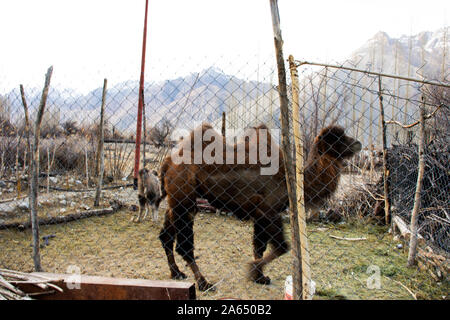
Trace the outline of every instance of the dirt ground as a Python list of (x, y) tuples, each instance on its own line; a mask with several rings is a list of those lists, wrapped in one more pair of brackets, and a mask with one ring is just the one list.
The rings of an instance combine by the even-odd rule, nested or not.
[[(426, 273), (414, 268), (406, 268), (407, 253), (404, 246), (399, 249), (400, 242), (394, 241), (385, 228), (347, 223), (335, 225), (312, 224), (307, 227), (311, 257), (312, 278), (316, 283), (316, 299), (414, 299), (409, 291), (424, 299), (444, 299), (449, 295), (449, 281), (437, 283)], [(128, 207), (108, 216), (94, 217), (59, 225), (41, 226), (40, 236), (54, 235), (41, 250), (42, 267), (48, 272), (65, 273), (71, 265), (79, 267), (82, 274), (160, 280), (169, 280), (169, 271), (165, 255), (158, 238), (163, 218), (162, 208), (157, 224), (149, 220), (139, 224), (129, 221), (134, 213)], [(195, 222), (195, 254), (198, 258), (198, 264), (208, 280), (217, 284), (217, 291), (204, 293), (197, 290), (197, 298), (202, 299), (236, 298), (241, 299), (283, 299), (285, 278), (291, 273), (292, 257), (290, 252), (267, 266), (266, 273), (273, 280), (270, 285), (264, 286), (253, 283), (246, 278), (247, 264), (252, 256), (252, 222), (243, 222), (231, 217), (209, 213), (198, 213)], [(21, 231), (13, 230), (0, 230), (0, 267), (27, 272), (33, 271), (30, 230)], [(113, 196), (121, 200), (135, 202), (135, 192), (131, 189), (105, 192), (105, 197)], [(370, 289), (367, 281), (374, 273), (367, 270), (379, 270), (379, 287)], [(192, 274), (179, 255), (175, 254), (180, 269), (188, 275), (187, 281), (194, 281)], [(329, 235), (344, 237), (366, 237), (364, 241), (349, 241), (334, 239)], [(289, 222), (284, 224), (286, 237), (290, 238)]]

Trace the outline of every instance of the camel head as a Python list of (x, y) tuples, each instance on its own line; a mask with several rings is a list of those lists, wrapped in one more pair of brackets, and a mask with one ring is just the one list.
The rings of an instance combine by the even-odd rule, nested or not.
[(336, 159), (344, 159), (349, 158), (359, 152), (362, 148), (362, 144), (357, 140), (349, 136), (345, 135), (345, 131), (342, 127), (336, 126), (330, 126), (321, 130), (320, 134), (315, 138), (314, 145), (316, 147), (319, 154), (326, 154)]

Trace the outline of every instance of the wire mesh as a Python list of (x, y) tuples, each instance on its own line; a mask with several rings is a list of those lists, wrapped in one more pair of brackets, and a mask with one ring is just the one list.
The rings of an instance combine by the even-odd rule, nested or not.
[[(216, 66), (169, 80), (144, 83), (145, 110), (141, 159), (140, 189), (132, 189), (136, 113), (138, 98), (138, 81), (129, 81), (112, 84), (107, 90), (104, 136), (105, 171), (100, 208), (93, 208), (93, 197), (99, 172), (96, 164), (102, 87), (83, 93), (64, 87), (64, 79), (55, 78), (56, 85), (52, 85), (41, 129), (39, 211), (42, 264), (45, 271), (64, 273), (75, 265), (80, 273), (121, 277), (160, 279), (186, 279), (198, 282), (199, 298), (212, 299), (227, 297), (254, 299), (280, 299), (284, 297), (286, 278), (292, 274), (292, 256), (287, 251), (291, 237), (283, 162), (279, 159), (276, 175), (260, 175), (262, 159), (258, 155), (253, 163), (250, 150), (266, 139), (261, 130), (267, 128), (271, 155), (279, 154), (278, 148), (271, 151), (270, 146), (280, 144), (280, 116), (276, 69), (270, 56), (265, 63), (235, 59), (228, 63), (238, 71), (230, 74)], [(383, 224), (384, 211), (378, 209), (384, 197), (382, 186), (383, 168), (381, 141), (380, 92), (383, 99), (387, 128), (388, 169), (390, 173), (392, 212), (409, 222), (417, 176), (417, 126), (405, 130), (392, 121), (409, 124), (418, 120), (420, 107), (424, 105), (431, 116), (427, 124), (427, 168), (418, 229), (430, 247), (445, 256), (449, 254), (449, 155), (448, 88), (382, 77), (382, 87), (378, 87), (378, 78), (363, 71), (371, 68), (360, 61), (347, 61), (346, 65), (359, 68), (362, 72), (306, 65), (299, 67), (300, 88), (300, 125), (305, 158), (305, 192), (308, 222), (307, 228), (315, 297), (322, 298), (376, 299), (411, 298), (411, 289), (416, 297), (441, 297), (449, 289), (444, 274), (422, 268), (406, 269), (406, 244), (387, 231), (392, 226)], [(30, 158), (25, 131), (22, 98), (17, 86), (0, 95), (0, 152), (1, 158), (0, 181), (0, 267), (32, 272), (28, 194)], [(225, 154), (242, 146), (244, 163), (212, 165), (203, 162), (180, 166), (169, 161), (190, 139), (188, 135), (207, 121), (214, 142), (226, 140)], [(25, 86), (25, 96), (33, 122), (42, 89)], [(148, 210), (159, 213), (146, 218), (141, 214)], [(217, 159), (218, 146), (211, 155)], [(358, 153), (357, 140), (363, 146)]]

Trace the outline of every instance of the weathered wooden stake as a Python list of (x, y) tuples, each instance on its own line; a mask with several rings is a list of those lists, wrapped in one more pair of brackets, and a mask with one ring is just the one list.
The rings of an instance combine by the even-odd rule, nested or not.
[(285, 66), (282, 47), (283, 43), (280, 26), (280, 21), (277, 0), (270, 0), (270, 4), (274, 37), (274, 41), (278, 73), (278, 90), (280, 101), (280, 110), (281, 130), (282, 142), (281, 147), (283, 155), (287, 187), (289, 199), (292, 242), (293, 262), (293, 299), (297, 300), (302, 298), (302, 280), (301, 255), (299, 231), (296, 190), (295, 185), (295, 174), (293, 166), (292, 151), (289, 133), (289, 115), (287, 89)]
[(379, 75), (378, 80), (379, 91), (378, 89), (380, 108), (380, 114), (382, 130), (382, 139), (383, 161), (384, 183), (384, 191), (385, 213), (385, 224), (388, 225), (390, 220), (390, 179), (389, 177), (390, 173), (387, 166), (388, 156), (387, 146), (386, 129), (385, 115), (383, 101), (381, 79)]
[(147, 136), (146, 134), (147, 130), (146, 121), (146, 106), (144, 98), (144, 94), (142, 91), (141, 94), (143, 97), (143, 111), (142, 109), (143, 115), (143, 165), (142, 167), (144, 168), (146, 164), (146, 140)]
[(45, 83), (41, 98), (35, 123), (34, 133), (33, 156), (32, 163), (31, 161), (32, 168), (31, 170), (32, 174), (30, 192), (29, 198), (33, 241), (33, 258), (35, 271), (42, 271), (39, 248), (39, 241), (38, 210), (39, 170), (39, 148), (40, 128), (47, 100), (51, 77), (53, 70), (53, 65), (48, 70), (45, 77)]
[(47, 194), (49, 194), (50, 190), (50, 154), (49, 147), (50, 147), (48, 144), (47, 149)]
[(99, 153), (98, 162), (99, 171), (97, 187), (95, 197), (94, 203), (94, 207), (98, 207), (99, 205), (102, 186), (104, 170), (104, 114), (105, 104), (107, 85), (107, 79), (104, 79), (101, 108), (100, 116), (99, 133), (98, 147)]
[(16, 185), (17, 197), (19, 198), (21, 195), (21, 182), (19, 168), (19, 150), (21, 139), (21, 135), (20, 137), (18, 131), (17, 134), (17, 144), (16, 149), (15, 168), (16, 179), (17, 183)]
[(309, 299), (310, 293), (310, 286), (311, 276), (309, 254), (309, 250), (306, 225), (306, 215), (304, 199), (304, 176), (303, 172), (304, 168), (303, 141), (303, 137), (300, 128), (299, 88), (298, 71), (292, 55), (289, 55), (289, 61), (292, 85), (292, 96), (294, 137), (296, 152), (296, 187), (297, 203), (300, 245), (301, 249), (301, 262), (302, 290), (303, 299), (305, 300)]
[(20, 84), (20, 89), (22, 101), (24, 109), (25, 119), (25, 133), (27, 141), (28, 154), (30, 155), (30, 162), (31, 160), (31, 155), (32, 151), (31, 149), (30, 130), (30, 126), (29, 113), (27, 103), (25, 96), (24, 89), (22, 84)]
[(414, 265), (416, 260), (417, 249), (418, 217), (421, 206), (421, 195), (423, 179), (425, 168), (425, 104), (425, 100), (422, 95), (422, 105), (420, 108), (420, 119), (419, 142), (419, 153), (418, 174), (416, 188), (415, 193), (414, 204), (411, 216), (411, 221), (410, 225), (411, 229), (411, 236), (409, 245), (409, 249), (407, 265), (410, 266)]
[(222, 136), (225, 137), (226, 135), (226, 113), (224, 112), (222, 112)]
[(89, 188), (89, 166), (88, 149), (88, 145), (85, 145), (84, 152), (85, 150), (85, 164), (86, 182), (86, 188)]

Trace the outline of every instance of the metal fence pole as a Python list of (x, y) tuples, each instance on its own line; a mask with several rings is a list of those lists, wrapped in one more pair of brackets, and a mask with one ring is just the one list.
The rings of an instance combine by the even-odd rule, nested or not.
[(137, 189), (137, 177), (139, 169), (140, 159), (140, 153), (142, 121), (143, 98), (144, 84), (145, 57), (146, 49), (147, 25), (148, 0), (146, 0), (144, 25), (143, 38), (142, 52), (141, 69), (139, 90), (139, 94), (138, 109), (136, 129), (136, 140), (135, 153), (134, 176), (134, 188)]

